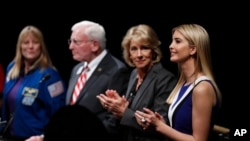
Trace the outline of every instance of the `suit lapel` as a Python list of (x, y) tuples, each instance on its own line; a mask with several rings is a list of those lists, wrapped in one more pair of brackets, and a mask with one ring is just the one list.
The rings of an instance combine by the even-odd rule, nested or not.
[[(145, 78), (142, 83), (140, 87), (137, 92), (135, 97), (131, 104), (131, 107), (137, 107), (135, 106), (140, 105), (140, 101), (139, 103), (138, 101), (142, 100), (144, 94), (146, 90), (149, 86), (150, 84), (153, 80), (154, 79), (157, 72), (157, 64), (155, 64), (145, 77)], [(134, 84), (133, 82), (132, 84)]]
[(82, 99), (88, 95), (88, 91), (91, 86), (94, 85), (99, 82), (98, 80), (100, 77), (101, 74), (102, 76), (104, 71), (105, 72), (104, 68), (109, 68), (111, 67), (109, 61), (113, 59), (110, 57), (112, 57), (110, 53), (107, 53), (99, 64), (94, 71), (91, 76), (90, 76), (85, 84), (85, 85), (81, 91), (79, 96), (76, 102), (80, 101)]
[(75, 86), (80, 75), (84, 66), (84, 62), (82, 63), (81, 63), (73, 70), (70, 80), (68, 87), (67, 93), (66, 104), (69, 104), (74, 90)]
[(130, 79), (128, 84), (128, 88), (126, 94), (126, 98), (128, 98), (133, 87), (135, 83), (136, 79), (136, 74), (137, 74), (136, 70), (133, 70), (131, 73)]
[(90, 77), (85, 84), (85, 85), (81, 91), (79, 96), (77, 100), (78, 101), (80, 99), (84, 98), (84, 95), (85, 97), (90, 86), (95, 85), (95, 83), (98, 83), (98, 80), (97, 80), (102, 73), (102, 69), (103, 70), (101, 66), (98, 66), (91, 76)]

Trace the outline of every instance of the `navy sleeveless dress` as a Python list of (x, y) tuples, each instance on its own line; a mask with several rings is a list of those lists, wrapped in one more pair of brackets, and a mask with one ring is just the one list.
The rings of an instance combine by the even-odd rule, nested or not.
[[(192, 92), (193, 88), (197, 85), (202, 81), (207, 81), (211, 83), (213, 85), (209, 79), (207, 77), (203, 76), (201, 77), (199, 77), (196, 81), (194, 86), (194, 84), (184, 85), (181, 87), (172, 104), (170, 105), (169, 110), (169, 115), (168, 113), (170, 125), (175, 129), (181, 132), (192, 135), (193, 132), (192, 127)], [(212, 110), (212, 114), (210, 126), (210, 133), (209, 138), (210, 138), (215, 135), (212, 135), (213, 131), (214, 121), (215, 123), (215, 118), (219, 109), (219, 108), (218, 95), (216, 104), (213, 108)]]

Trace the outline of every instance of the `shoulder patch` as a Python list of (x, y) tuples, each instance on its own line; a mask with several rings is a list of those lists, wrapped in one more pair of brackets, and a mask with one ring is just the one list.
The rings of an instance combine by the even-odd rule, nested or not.
[(52, 98), (58, 95), (63, 93), (64, 89), (63, 86), (62, 81), (57, 81), (59, 82), (56, 82), (48, 86), (48, 90), (50, 94), (50, 95)]

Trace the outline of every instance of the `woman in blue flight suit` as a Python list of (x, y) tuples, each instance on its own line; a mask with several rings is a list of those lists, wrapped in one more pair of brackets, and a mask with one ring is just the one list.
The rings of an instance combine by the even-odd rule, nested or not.
[(16, 48), (16, 55), (12, 62), (7, 66), (6, 77), (3, 95), (3, 99), (2, 120), (6, 120), (7, 124), (3, 130), (5, 137), (9, 139), (20, 140), (24, 140), (29, 137), (35, 135), (39, 135), (43, 133), (45, 125), (46, 125), (54, 113), (60, 108), (65, 105), (66, 86), (59, 73), (53, 65), (48, 53), (43, 37), (42, 33), (37, 27), (33, 26), (27, 26), (20, 32)]

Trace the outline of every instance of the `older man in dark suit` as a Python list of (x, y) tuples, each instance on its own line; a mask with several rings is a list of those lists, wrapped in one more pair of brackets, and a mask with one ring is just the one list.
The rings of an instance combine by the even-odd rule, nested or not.
[(106, 49), (106, 40), (104, 27), (96, 23), (89, 21), (82, 21), (72, 26), (72, 32), (71, 37), (69, 41), (69, 48), (72, 52), (73, 55), (73, 59), (81, 62), (73, 68), (70, 79), (69, 84), (66, 101), (66, 104), (71, 104), (72, 97), (75, 90), (75, 86), (77, 85), (79, 76), (86, 66), (88, 67), (85, 83), (78, 96), (74, 104), (80, 105), (87, 108), (93, 113), (100, 119), (101, 119), (108, 132), (112, 133), (117, 131), (115, 122), (117, 121), (111, 122), (110, 119), (113, 119), (111, 114), (111, 118), (109, 118), (109, 113), (102, 106), (96, 97), (98, 94), (103, 93), (108, 89), (114, 89), (118, 91), (122, 94), (125, 93), (127, 86), (129, 72), (125, 64), (110, 54)]

